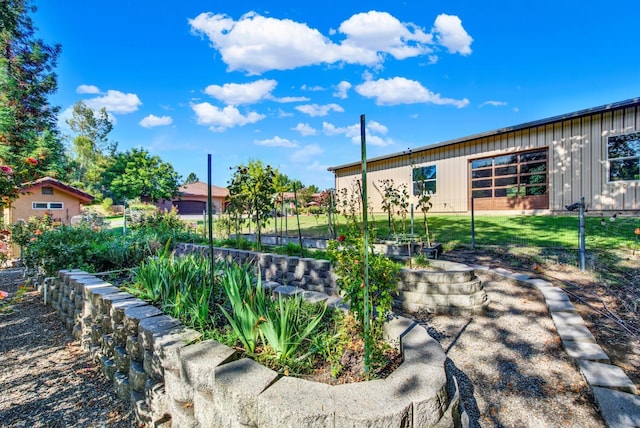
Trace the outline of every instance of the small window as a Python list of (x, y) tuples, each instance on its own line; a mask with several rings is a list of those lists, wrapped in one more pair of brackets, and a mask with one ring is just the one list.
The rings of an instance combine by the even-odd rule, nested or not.
[(58, 210), (64, 209), (63, 208), (63, 203), (59, 202), (53, 202), (49, 203), (49, 209)]
[(48, 203), (44, 202), (33, 202), (32, 204), (32, 208), (35, 209), (47, 209), (48, 207)]
[(54, 194), (53, 187), (42, 187), (41, 190), (43, 195), (52, 195)]
[(413, 178), (413, 196), (420, 196), (424, 194), (436, 194), (436, 165), (431, 165), (429, 166), (414, 168), (412, 172)]
[(640, 132), (633, 133), (608, 137), (608, 144), (607, 144), (609, 164), (609, 181), (613, 182), (618, 181), (640, 181)]

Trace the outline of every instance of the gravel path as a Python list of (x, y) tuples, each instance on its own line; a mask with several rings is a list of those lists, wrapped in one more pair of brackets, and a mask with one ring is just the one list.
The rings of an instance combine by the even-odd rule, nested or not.
[[(586, 385), (575, 367), (564, 352), (539, 292), (533, 288), (512, 284), (505, 280), (481, 275), (491, 302), (485, 314), (471, 317), (424, 316), (418, 319), (434, 337), (441, 342), (448, 356), (448, 365), (460, 382), (461, 397), (474, 427), (604, 427), (603, 421), (596, 410)], [(135, 421), (127, 406), (117, 400), (110, 384), (62, 325), (51, 308), (43, 305), (38, 294), (31, 291), (15, 307), (15, 312), (0, 316), (0, 427), (135, 427)], [(21, 271), (14, 269), (0, 271), (0, 289), (14, 294), (22, 280)]]
[(541, 295), (535, 288), (514, 284), (502, 279), (478, 273), (484, 284), (490, 303), (485, 314), (469, 317), (429, 316), (421, 317), (420, 321), (434, 338), (440, 341), (447, 354), (449, 367), (455, 373), (460, 385), (462, 401), (469, 414), (473, 426), (492, 427), (601, 427), (605, 426), (595, 407), (587, 386), (579, 372), (564, 351)]
[[(0, 314), (0, 427), (129, 427), (136, 426), (134, 418), (126, 405), (117, 399), (109, 382), (100, 372), (98, 368), (73, 339), (49, 306), (44, 306), (37, 292), (31, 292), (24, 295), (22, 301), (14, 306), (12, 313)], [(21, 269), (0, 270), (0, 290), (7, 291), (12, 297), (23, 282)]]

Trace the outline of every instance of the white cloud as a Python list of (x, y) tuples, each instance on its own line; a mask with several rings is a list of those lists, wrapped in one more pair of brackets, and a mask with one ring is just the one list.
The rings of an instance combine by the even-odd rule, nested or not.
[(447, 48), (450, 53), (459, 53), (462, 55), (469, 55), (472, 51), (470, 46), (473, 40), (463, 27), (460, 17), (453, 15), (441, 14), (436, 17), (433, 30), (436, 36), (437, 42)]
[(273, 98), (273, 101), (280, 103), (287, 103), (302, 102), (306, 102), (310, 100), (309, 98), (305, 97), (299, 97), (287, 96), (289, 97), (285, 97)]
[(306, 123), (298, 123), (295, 128), (290, 129), (298, 132), (303, 136), (307, 136), (314, 135), (318, 132), (312, 127)]
[(254, 82), (245, 84), (229, 83), (222, 85), (210, 85), (205, 89), (205, 93), (229, 105), (233, 105), (252, 104), (270, 96), (271, 91), (277, 86), (277, 81), (268, 79), (262, 79)]
[(159, 126), (164, 126), (172, 124), (172, 119), (170, 116), (166, 116), (158, 117), (152, 114), (150, 114), (141, 120), (139, 123), (142, 127), (149, 128)]
[[(323, 130), (326, 135), (330, 136), (343, 135), (351, 140), (353, 144), (361, 144), (361, 131), (359, 123), (345, 127), (339, 127), (327, 122), (323, 122)], [(393, 140), (374, 134), (380, 134), (385, 135), (388, 131), (387, 127), (375, 121), (366, 124), (365, 132), (367, 144), (382, 147), (394, 144)]]
[(278, 109), (277, 117), (280, 118), (292, 117), (296, 115), (295, 114), (291, 112), (287, 112), (281, 109)]
[(303, 84), (300, 89), (306, 91), (310, 91), (314, 92), (323, 91), (326, 89), (318, 85), (313, 86), (309, 86), (305, 84)]
[(142, 103), (136, 94), (130, 93), (125, 93), (115, 90), (108, 90), (106, 95), (90, 99), (84, 101), (87, 106), (95, 110), (99, 110), (104, 107), (109, 112), (116, 114), (127, 114), (138, 110), (138, 108)]
[(96, 94), (100, 93), (100, 91), (98, 87), (94, 85), (88, 85), (82, 84), (77, 87), (76, 92), (76, 93), (81, 94)]
[(481, 108), (485, 106), (495, 106), (493, 107), (506, 106), (507, 104), (507, 102), (491, 100), (487, 101), (486, 101), (479, 105), (479, 108)]
[(236, 107), (230, 106), (226, 106), (223, 110), (206, 102), (197, 104), (192, 104), (192, 108), (196, 114), (198, 124), (204, 125), (208, 125), (212, 131), (220, 132), (228, 128), (239, 126), (243, 126), (247, 124), (255, 123), (265, 118), (265, 116), (251, 111), (247, 115), (243, 115)]
[(368, 129), (369, 129), (374, 132), (379, 133), (384, 135), (388, 132), (388, 128), (385, 126), (376, 121), (371, 121), (366, 125)]
[(314, 104), (310, 104), (297, 106), (294, 108), (299, 111), (312, 117), (326, 116), (332, 111), (340, 112), (344, 112), (344, 109), (340, 105), (333, 103), (329, 104), (323, 105)]
[[(306, 24), (287, 19), (268, 18), (252, 11), (240, 17), (237, 21), (224, 14), (202, 13), (189, 21), (193, 33), (207, 35), (213, 49), (219, 52), (222, 60), (227, 66), (229, 71), (242, 70), (252, 74), (259, 74), (272, 70), (288, 70), (311, 65), (345, 63), (379, 67), (389, 55), (398, 60), (431, 54), (438, 41), (452, 53), (470, 54), (471, 39), (462, 26), (460, 19), (456, 16), (442, 14), (437, 17), (431, 34), (413, 23), (403, 23), (388, 12), (372, 11), (355, 14), (340, 24), (337, 31), (330, 30), (327, 36)], [(334, 43), (329, 37), (342, 39)]]
[(340, 25), (339, 32), (346, 34), (346, 39), (341, 46), (349, 48), (351, 54), (359, 58), (360, 63), (370, 64), (383, 63), (381, 55), (387, 53), (398, 59), (418, 56), (432, 52), (432, 48), (428, 45), (432, 44), (432, 36), (413, 24), (402, 23), (387, 12), (370, 11), (365, 13), (359, 13), (354, 15)]
[(279, 136), (275, 136), (275, 137), (271, 139), (260, 140), (256, 140), (253, 142), (257, 145), (271, 147), (284, 147), (289, 148), (298, 147), (297, 143), (294, 142), (287, 139), (281, 138)]
[(305, 163), (309, 161), (314, 157), (324, 153), (324, 150), (318, 145), (314, 144), (310, 144), (301, 148), (302, 149), (295, 151), (290, 157), (290, 161), (298, 163)]
[(376, 105), (394, 105), (403, 104), (430, 103), (440, 105), (453, 105), (459, 108), (464, 107), (469, 104), (469, 100), (465, 98), (461, 100), (449, 98), (444, 98), (439, 94), (433, 93), (426, 88), (419, 82), (401, 77), (395, 77), (390, 79), (383, 79), (367, 81), (355, 87), (356, 92), (361, 95), (368, 98), (376, 98)]
[(348, 98), (347, 91), (352, 87), (351, 83), (350, 83), (346, 81), (342, 81), (336, 86), (336, 90), (333, 94), (334, 97), (338, 97), (339, 98), (344, 99)]

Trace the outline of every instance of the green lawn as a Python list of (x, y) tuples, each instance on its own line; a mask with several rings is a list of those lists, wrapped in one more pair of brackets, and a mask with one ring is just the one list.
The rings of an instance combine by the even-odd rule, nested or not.
[[(571, 248), (578, 248), (578, 229), (579, 223), (577, 215), (567, 216), (530, 215), (496, 216), (483, 215), (475, 217), (475, 241), (477, 246), (490, 245), (502, 245), (532, 247)], [(640, 220), (635, 217), (619, 217), (613, 222), (598, 216), (586, 216), (585, 227), (586, 244), (588, 248), (633, 248), (635, 244), (634, 229), (640, 226)], [(441, 243), (450, 248), (460, 245), (469, 245), (471, 241), (471, 217), (466, 215), (428, 215), (428, 224), (432, 241)], [(327, 216), (316, 217), (308, 215), (300, 215), (300, 226), (303, 237), (328, 237)], [(376, 236), (382, 240), (388, 237), (388, 228), (386, 214), (377, 214), (370, 218)], [(297, 221), (295, 216), (286, 218), (286, 231), (281, 234), (293, 237), (298, 236)], [(415, 217), (414, 234), (425, 237), (424, 224), (421, 215)], [(396, 219), (396, 233), (401, 234), (410, 234), (410, 219), (407, 219), (404, 230), (400, 219)], [(340, 215), (335, 220), (337, 235), (345, 231), (346, 219)], [(274, 219), (269, 219), (263, 233), (274, 233)], [(255, 232), (255, 226), (241, 228), (242, 233)], [(279, 218), (277, 227), (285, 229), (285, 220)]]

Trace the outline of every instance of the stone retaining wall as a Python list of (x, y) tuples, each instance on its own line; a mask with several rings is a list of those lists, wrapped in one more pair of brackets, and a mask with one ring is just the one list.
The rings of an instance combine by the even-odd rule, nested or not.
[(124, 400), (129, 400), (139, 421), (147, 426), (206, 427), (387, 427), (442, 427), (459, 426), (461, 419), (457, 386), (453, 378), (447, 378), (444, 367), (446, 355), (440, 345), (428, 335), (424, 328), (405, 318), (394, 319), (386, 325), (386, 335), (399, 341), (404, 361), (390, 376), (383, 380), (333, 386), (280, 375), (252, 360), (240, 358), (233, 349), (211, 340), (197, 342), (201, 334), (183, 326), (176, 320), (163, 314), (156, 308), (85, 272), (73, 270), (60, 272), (58, 278), (49, 278), (43, 288), (46, 298), (83, 346), (100, 365), (103, 373), (112, 381), (117, 395)]
[[(429, 269), (401, 269), (396, 305), (407, 311), (414, 312), (425, 311), (431, 313), (442, 313), (454, 315), (482, 312), (487, 304), (487, 296), (480, 280), (476, 277), (474, 268), (462, 264), (431, 259)], [(262, 279), (330, 295), (338, 295), (336, 276), (333, 272), (329, 261), (272, 254), (225, 248), (214, 247), (214, 255), (240, 263), (253, 262), (260, 270)], [(203, 245), (187, 244), (178, 244), (175, 250), (177, 254), (199, 253), (208, 255), (208, 247)]]
[(399, 296), (396, 300), (397, 305), (410, 312), (422, 312), (456, 315), (474, 313), (482, 313), (488, 303), (487, 296), (481, 281), (475, 274), (475, 269), (463, 264), (438, 260), (430, 260), (428, 269), (402, 269), (401, 274), (401, 279), (398, 283)]
[[(213, 251), (215, 257), (231, 260), (241, 264), (248, 262), (255, 263), (260, 270), (262, 279), (305, 289), (305, 290), (322, 292), (331, 295), (337, 294), (336, 278), (331, 269), (330, 261), (311, 258), (296, 257), (227, 248), (214, 247)], [(177, 255), (193, 253), (208, 254), (209, 250), (206, 245), (187, 244), (181, 243), (176, 246), (175, 251)]]

